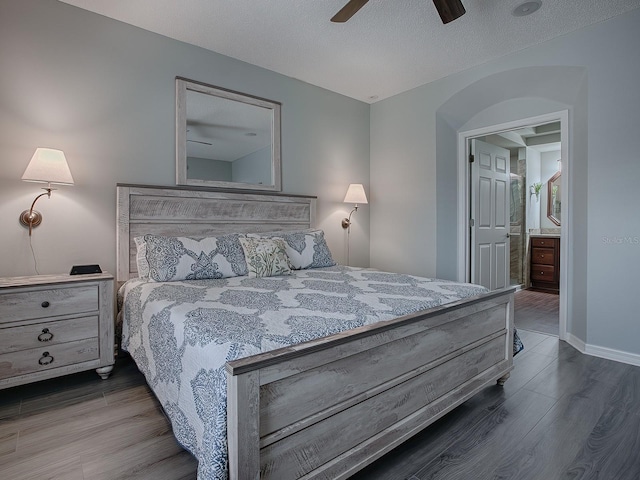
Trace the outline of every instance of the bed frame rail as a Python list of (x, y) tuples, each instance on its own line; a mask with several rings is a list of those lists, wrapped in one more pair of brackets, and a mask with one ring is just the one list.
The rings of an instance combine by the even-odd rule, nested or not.
[(513, 316), (513, 288), (430, 310), (228, 363), (228, 429), (230, 474), (232, 479), (336, 479), (348, 477), (432, 423), (491, 383), (505, 376), (512, 368)]

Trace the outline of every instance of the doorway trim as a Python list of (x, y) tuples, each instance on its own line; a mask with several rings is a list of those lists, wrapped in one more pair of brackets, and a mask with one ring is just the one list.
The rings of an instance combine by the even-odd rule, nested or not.
[(468, 170), (469, 146), (469, 140), (473, 138), (558, 121), (561, 125), (561, 155), (562, 161), (561, 192), (562, 207), (566, 206), (566, 215), (563, 210), (563, 223), (561, 228), (560, 245), (560, 282), (559, 315), (559, 340), (567, 340), (567, 331), (568, 309), (572, 295), (568, 287), (568, 275), (572, 266), (572, 260), (569, 254), (570, 237), (572, 230), (572, 216), (573, 207), (569, 200), (571, 196), (571, 185), (570, 176), (572, 159), (570, 154), (569, 135), (569, 110), (563, 110), (552, 113), (521, 119), (471, 130), (458, 131), (458, 161), (457, 166), (458, 188), (457, 236), (458, 254), (458, 281), (470, 282), (470, 265), (471, 257), (470, 252), (469, 219), (471, 218), (469, 193), (470, 189)]

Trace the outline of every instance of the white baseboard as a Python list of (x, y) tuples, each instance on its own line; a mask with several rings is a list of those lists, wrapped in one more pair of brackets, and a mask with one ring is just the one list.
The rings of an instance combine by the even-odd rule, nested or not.
[(586, 353), (586, 345), (582, 340), (568, 332), (567, 331), (565, 339), (564, 340), (572, 346), (582, 353)]
[(580, 339), (569, 333), (567, 333), (566, 341), (580, 352), (585, 354), (615, 361), (636, 366), (640, 366), (640, 355), (604, 347), (587, 344)]

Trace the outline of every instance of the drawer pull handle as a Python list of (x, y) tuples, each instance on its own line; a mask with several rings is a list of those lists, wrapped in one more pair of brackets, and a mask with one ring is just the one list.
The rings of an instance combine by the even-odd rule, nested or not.
[(540, 255), (541, 258), (544, 258), (544, 255)]
[(47, 342), (51, 340), (54, 336), (49, 330), (48, 328), (44, 328), (37, 338), (39, 342)]
[(46, 301), (43, 301), (41, 304), (42, 308), (48, 308), (50, 306), (50, 302)]
[(545, 273), (541, 271), (540, 274), (541, 275), (543, 275)]
[(43, 365), (48, 365), (52, 363), (54, 361), (54, 357), (49, 354), (49, 352), (44, 352), (41, 357), (38, 361), (39, 364), (45, 366)]

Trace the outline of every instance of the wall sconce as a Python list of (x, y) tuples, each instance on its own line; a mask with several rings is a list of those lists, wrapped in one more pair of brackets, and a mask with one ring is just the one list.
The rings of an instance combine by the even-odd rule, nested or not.
[(358, 204), (366, 204), (368, 203), (364, 188), (362, 184), (350, 184), (343, 202), (348, 203), (354, 203), (355, 205), (350, 213), (348, 218), (344, 218), (341, 223), (343, 228), (347, 230), (347, 241), (346, 264), (349, 265), (349, 246), (350, 234), (351, 216), (358, 208)]
[(362, 184), (350, 184), (347, 191), (346, 195), (344, 199), (344, 203), (354, 203), (355, 205), (353, 209), (350, 213), (348, 218), (344, 218), (342, 221), (342, 227), (347, 230), (351, 224), (351, 216), (358, 208), (358, 204), (366, 204), (368, 203), (364, 188)]
[(37, 148), (22, 177), (23, 181), (43, 183), (47, 183), (49, 185), (43, 188), (46, 192), (37, 196), (34, 200), (30, 209), (22, 212), (19, 219), (21, 224), (29, 228), (29, 236), (31, 236), (33, 228), (38, 226), (42, 221), (42, 216), (40, 212), (33, 210), (37, 200), (46, 195), (50, 198), (53, 189), (50, 184), (71, 185), (75, 185), (63, 151), (46, 148)]

